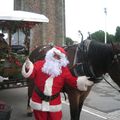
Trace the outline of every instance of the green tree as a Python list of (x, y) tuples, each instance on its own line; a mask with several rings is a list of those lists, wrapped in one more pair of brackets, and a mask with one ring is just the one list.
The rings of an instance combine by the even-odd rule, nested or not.
[(70, 46), (68, 45), (73, 45), (74, 42), (71, 38), (67, 37), (65, 39), (65, 45)]
[(91, 38), (94, 40), (101, 42), (104, 42), (104, 38), (105, 34), (104, 31), (100, 30), (98, 31), (97, 31), (91, 34)]
[[(91, 38), (94, 40), (101, 42), (103, 42), (104, 44), (105, 40), (105, 35), (104, 31), (100, 30), (98, 31), (97, 31), (91, 34)], [(111, 34), (107, 33), (107, 43), (110, 43), (111, 41), (114, 42), (115, 40), (115, 36)]]
[(120, 27), (118, 25), (116, 28), (115, 38), (115, 42), (120, 42)]
[(108, 34), (107, 39), (107, 43), (114, 42), (115, 42), (115, 36), (111, 34)]

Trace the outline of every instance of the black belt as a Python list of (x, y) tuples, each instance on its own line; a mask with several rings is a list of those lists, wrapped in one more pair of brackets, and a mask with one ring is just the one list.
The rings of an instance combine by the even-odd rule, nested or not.
[(56, 94), (51, 96), (45, 95), (42, 91), (38, 90), (40, 89), (35, 85), (34, 89), (36, 93), (40, 96), (41, 99), (47, 102), (53, 100), (58, 97), (60, 93), (56, 93)]

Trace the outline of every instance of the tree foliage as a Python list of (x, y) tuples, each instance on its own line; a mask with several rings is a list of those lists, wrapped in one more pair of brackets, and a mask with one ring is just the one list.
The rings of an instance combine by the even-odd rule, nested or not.
[[(88, 39), (91, 38), (93, 39), (91, 40), (97, 40), (95, 41), (103, 42), (104, 44), (105, 40), (105, 32), (101, 30), (97, 31), (93, 33), (89, 36), (88, 35)], [(110, 35), (107, 31), (106, 35), (107, 33), (107, 43), (114, 42), (120, 42), (120, 26), (117, 26), (116, 29), (115, 35), (111, 34)], [(73, 45), (74, 43), (74, 42), (71, 38), (67, 37), (66, 36), (65, 43), (68, 47), (68, 45)]]
[(118, 26), (117, 25), (115, 36), (115, 42), (120, 42), (120, 27)]
[[(101, 42), (103, 42), (104, 44), (105, 40), (105, 32), (101, 30), (100, 30), (96, 32), (91, 34), (91, 38), (94, 40)], [(107, 43), (114, 42), (115, 42), (115, 36), (111, 34), (107, 33)]]
[(65, 39), (65, 45), (70, 46), (68, 45), (73, 45), (74, 42), (71, 38), (67, 37)]
[(104, 42), (104, 31), (100, 30), (98, 31), (97, 31), (91, 34), (91, 38), (94, 40), (101, 42)]

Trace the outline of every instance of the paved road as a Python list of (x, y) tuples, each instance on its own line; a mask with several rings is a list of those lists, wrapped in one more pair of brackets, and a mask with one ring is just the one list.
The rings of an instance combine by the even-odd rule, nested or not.
[[(81, 115), (81, 120), (120, 120), (120, 94), (103, 81), (102, 82), (95, 85), (94, 86), (91, 91), (89, 95), (85, 101), (83, 109)], [(28, 118), (26, 115), (27, 95), (27, 89), (25, 86), (24, 88), (10, 89), (4, 90), (0, 90), (0, 101), (3, 101), (7, 103), (7, 104), (12, 106), (12, 110), (11, 119), (9, 120), (34, 120), (33, 116)], [(68, 120), (70, 119), (69, 110), (69, 103), (65, 101), (63, 101), (63, 120)]]
[[(92, 90), (89, 95), (85, 101), (84, 105), (88, 107), (89, 108), (93, 108), (90, 111), (94, 112), (93, 113), (97, 113), (104, 117), (104, 119), (120, 120), (120, 93), (109, 85), (103, 80), (103, 81), (93, 86)], [(106, 76), (107, 80), (109, 80), (110, 83), (118, 89), (119, 89), (117, 85), (114, 83), (112, 81), (108, 75), (107, 77)], [(95, 109), (95, 112), (94, 111)]]

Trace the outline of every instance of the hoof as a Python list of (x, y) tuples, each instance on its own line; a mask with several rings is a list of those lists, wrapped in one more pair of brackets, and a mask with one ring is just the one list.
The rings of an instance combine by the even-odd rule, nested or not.
[(30, 112), (28, 113), (27, 114), (28, 117), (32, 117), (32, 112)]
[(29, 108), (28, 106), (27, 111), (27, 115), (28, 117), (32, 117), (33, 111), (30, 106)]

